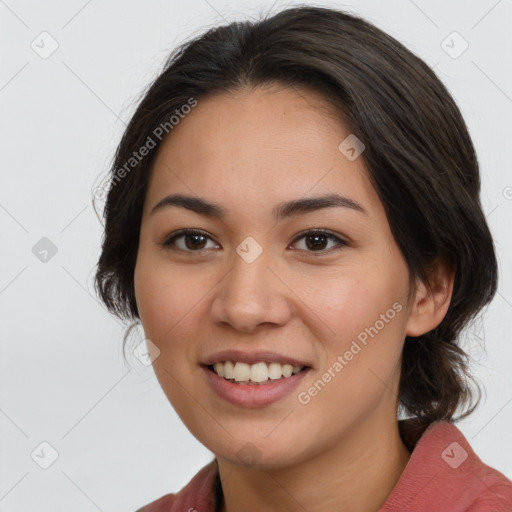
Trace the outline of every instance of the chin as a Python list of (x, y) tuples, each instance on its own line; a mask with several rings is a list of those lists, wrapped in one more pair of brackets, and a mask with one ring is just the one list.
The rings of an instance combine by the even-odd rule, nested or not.
[(226, 460), (231, 464), (242, 467), (265, 470), (282, 468), (300, 463), (304, 460), (305, 454), (297, 452), (297, 447), (302, 445), (298, 442), (289, 440), (288, 444), (284, 443), (282, 439), (276, 439), (271, 441), (267, 438), (248, 440), (237, 439), (232, 441), (226, 446), (213, 446), (209, 449), (218, 457)]

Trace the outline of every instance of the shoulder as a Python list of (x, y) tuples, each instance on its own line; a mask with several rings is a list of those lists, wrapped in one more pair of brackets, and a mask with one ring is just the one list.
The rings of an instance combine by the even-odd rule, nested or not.
[(427, 427), (415, 445), (408, 463), (397, 484), (381, 509), (381, 512), (395, 510), (407, 511), (456, 510), (468, 512), (512, 512), (512, 482), (504, 475), (495, 469), (487, 465), (478, 457), (461, 431), (452, 422), (434, 422)]
[(490, 471), (495, 471), (495, 474), (485, 478), (478, 477), (479, 481), (475, 481), (478, 490), (473, 494), (473, 498), (467, 512), (487, 512), (491, 510), (498, 512), (512, 512), (512, 482), (503, 475), (490, 467)]
[(482, 462), (479, 458), (475, 456), (476, 460), (470, 469), (471, 473), (468, 480), (471, 485), (472, 502), (467, 512), (486, 512), (490, 510), (508, 512), (512, 512), (512, 482), (504, 474)]
[(440, 453), (442, 461), (440, 472), (444, 478), (452, 482), (455, 489), (470, 498), (468, 512), (485, 512), (491, 510), (508, 512), (512, 511), (512, 481), (499, 471), (483, 462), (474, 451), (472, 447), (461, 431), (451, 422), (436, 422), (433, 426), (431, 443)]

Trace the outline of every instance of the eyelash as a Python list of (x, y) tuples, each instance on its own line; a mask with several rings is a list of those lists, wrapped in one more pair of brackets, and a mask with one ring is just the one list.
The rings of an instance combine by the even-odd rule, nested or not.
[[(305, 252), (314, 257), (322, 256), (330, 253), (334, 250), (338, 250), (349, 244), (344, 240), (330, 232), (322, 229), (315, 229), (313, 230), (308, 230), (301, 233), (296, 237), (292, 243), (293, 244), (305, 237), (317, 235), (323, 235), (332, 240), (336, 241), (338, 245), (336, 247), (324, 250), (316, 251), (312, 251), (302, 250)], [(200, 253), (209, 249), (192, 250), (174, 248), (174, 244), (177, 239), (187, 235), (202, 235), (212, 240), (214, 240), (205, 232), (200, 230), (184, 229), (172, 234), (163, 241), (160, 245), (164, 248), (170, 250), (175, 250), (192, 253)]]

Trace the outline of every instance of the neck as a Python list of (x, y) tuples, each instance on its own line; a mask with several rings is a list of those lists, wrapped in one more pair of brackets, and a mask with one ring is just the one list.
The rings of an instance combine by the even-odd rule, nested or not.
[(397, 483), (411, 455), (400, 438), (396, 416), (385, 423), (375, 421), (373, 416), (370, 421), (358, 425), (349, 432), (344, 432), (343, 439), (330, 449), (317, 456), (292, 466), (269, 469), (250, 468), (234, 464), (218, 456), (219, 474), (222, 484), (223, 500), (220, 510), (224, 512), (251, 512), (255, 510), (267, 510), (273, 512), (284, 512), (302, 510), (313, 512), (329, 510), (342, 510), (346, 512), (377, 512)]

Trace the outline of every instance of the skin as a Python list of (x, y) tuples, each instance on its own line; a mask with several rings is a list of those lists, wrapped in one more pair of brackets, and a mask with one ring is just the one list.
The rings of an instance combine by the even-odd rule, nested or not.
[[(145, 335), (162, 351), (152, 364), (162, 389), (190, 432), (217, 456), (224, 495), (222, 512), (325, 510), (378, 511), (397, 482), (410, 457), (398, 434), (397, 401), (401, 356), (405, 335), (417, 336), (436, 327), (446, 313), (452, 293), (453, 275), (440, 264), (432, 273), (432, 293), (421, 283), (411, 290), (408, 269), (389, 228), (384, 208), (368, 179), (363, 156), (350, 162), (337, 147), (351, 132), (329, 109), (318, 93), (275, 86), (246, 89), (203, 99), (174, 129), (160, 147), (151, 175), (141, 223), (140, 242), (134, 279), (137, 304)], [(210, 387), (198, 362), (214, 352), (232, 348), (244, 350), (272, 350), (310, 362), (313, 369), (297, 390), (270, 405), (257, 408), (238, 407), (224, 401)], [(403, 307), (308, 404), (300, 404), (296, 395), (312, 386), (367, 326), (372, 326), (396, 301)], [(367, 214), (345, 207), (333, 207), (295, 215), (275, 223), (270, 212), (277, 203), (334, 192), (345, 195), (362, 204)], [(211, 218), (174, 205), (150, 215), (153, 206), (171, 192), (197, 196), (221, 204), (228, 213), (224, 219)], [(174, 250), (158, 244), (183, 227), (208, 232), (199, 253), (191, 241), (181, 236)], [(307, 244), (308, 238), (297, 238), (301, 231), (323, 227), (348, 243), (341, 246), (327, 237), (320, 249)], [(235, 250), (247, 236), (252, 236), (264, 251), (253, 263), (246, 263)], [(255, 464), (246, 466), (236, 453), (250, 441), (255, 447)]]

